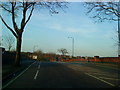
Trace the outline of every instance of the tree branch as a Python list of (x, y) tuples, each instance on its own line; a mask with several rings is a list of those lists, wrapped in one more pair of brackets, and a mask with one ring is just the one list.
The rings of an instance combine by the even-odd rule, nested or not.
[(6, 8), (2, 5), (0, 5), (0, 8), (1, 6), (4, 10), (10, 12), (8, 13), (13, 13), (8, 9)]
[(17, 38), (17, 34), (13, 31), (14, 30), (10, 28), (4, 20), (0, 14), (0, 17), (5, 26), (11, 31), (16, 38)]
[(103, 6), (100, 7), (103, 8), (103, 9), (116, 15), (117, 17), (118, 15), (116, 11), (115, 13), (116, 10), (114, 8), (110, 7), (106, 7), (106, 8)]
[(27, 1), (26, 4), (23, 2), (23, 15), (21, 23), (21, 28), (22, 32), (25, 26), (26, 13), (27, 9)]
[(17, 25), (15, 21), (15, 9), (14, 11), (16, 4), (16, 2), (11, 2), (12, 6), (12, 20), (14, 29), (16, 32), (17, 33), (18, 33), (18, 29)]
[(98, 20), (102, 21), (106, 20), (110, 20), (117, 21), (117, 19), (115, 18), (119, 17), (118, 11), (116, 7), (118, 6), (118, 4), (114, 2), (93, 2), (95, 3), (91, 2), (93, 3), (89, 2), (87, 2), (83, 5), (86, 5), (88, 9), (87, 14), (94, 12), (95, 12), (95, 14), (92, 14), (93, 18), (98, 18)]
[(30, 13), (27, 20), (26, 19), (25, 26), (27, 24), (31, 17), (34, 9), (34, 5), (33, 5)]

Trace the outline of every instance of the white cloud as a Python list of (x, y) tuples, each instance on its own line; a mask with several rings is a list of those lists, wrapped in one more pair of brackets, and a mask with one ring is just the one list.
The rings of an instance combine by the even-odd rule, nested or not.
[(79, 33), (84, 34), (93, 33), (97, 31), (98, 30), (93, 29), (91, 30), (87, 28), (80, 28), (74, 27), (66, 26), (59, 24), (56, 24), (52, 25), (48, 28), (55, 30), (57, 30), (65, 32)]
[(51, 29), (60, 31), (67, 32), (74, 32), (72, 33), (80, 32), (78, 29), (71, 27), (64, 26), (59, 24), (54, 24), (56, 25), (53, 25), (49, 28)]

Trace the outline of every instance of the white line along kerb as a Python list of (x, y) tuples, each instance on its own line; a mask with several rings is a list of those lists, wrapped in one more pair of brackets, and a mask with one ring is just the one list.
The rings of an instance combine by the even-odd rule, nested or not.
[(29, 66), (27, 67), (29, 68), (27, 68), (23, 71), (17, 76), (9, 82), (4, 86), (1, 88), (5, 88), (9, 85), (19, 77), (27, 71), (32, 65), (36, 63), (36, 61), (34, 62)]

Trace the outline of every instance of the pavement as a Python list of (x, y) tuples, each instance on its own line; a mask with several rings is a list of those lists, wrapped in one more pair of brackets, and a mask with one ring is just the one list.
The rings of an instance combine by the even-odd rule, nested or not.
[[(67, 63), (61, 62), (43, 62), (37, 61), (33, 63), (25, 70), (19, 75), (8, 83), (6, 84), (8, 85), (3, 86), (4, 89), (9, 88), (34, 88), (32, 89), (37, 88), (119, 88), (120, 82), (119, 75), (118, 71), (120, 70), (117, 68), (108, 68), (104, 67), (96, 66), (92, 64), (79, 63), (79, 64), (74, 63), (70, 63), (66, 62)], [(112, 70), (113, 69), (115, 70)]]
[(22, 56), (21, 62), (21, 66), (19, 67), (15, 67), (14, 64), (6, 64), (2, 65), (2, 84), (4, 85), (10, 81), (10, 80), (14, 78), (24, 70), (30, 65), (34, 62), (36, 62), (34, 60), (23, 57)]

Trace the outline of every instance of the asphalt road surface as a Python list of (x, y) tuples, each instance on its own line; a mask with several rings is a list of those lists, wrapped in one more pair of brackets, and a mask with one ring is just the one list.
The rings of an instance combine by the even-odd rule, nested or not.
[(16, 78), (7, 84), (4, 88), (112, 88), (119, 87), (119, 80), (120, 82), (119, 75), (119, 69), (117, 68), (110, 67), (110, 68), (97, 65), (86, 63), (73, 63), (55, 62), (44, 62), (36, 61), (26, 70)]

